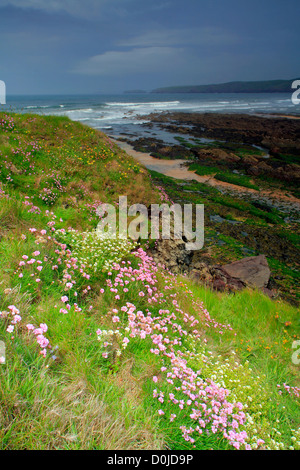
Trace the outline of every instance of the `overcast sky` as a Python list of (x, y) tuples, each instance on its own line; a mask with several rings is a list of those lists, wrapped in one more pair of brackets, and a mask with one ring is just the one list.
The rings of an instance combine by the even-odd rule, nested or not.
[(116, 93), (132, 89), (152, 90), (157, 87), (217, 83), (238, 80), (259, 80), (300, 78), (299, 42), (300, 36), (300, 0), (0, 0), (0, 79), (5, 81), (8, 94)]

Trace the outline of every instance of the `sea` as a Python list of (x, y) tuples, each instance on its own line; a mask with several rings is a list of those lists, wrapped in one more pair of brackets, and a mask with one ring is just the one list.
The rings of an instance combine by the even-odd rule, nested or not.
[(173, 112), (202, 113), (239, 113), (253, 115), (264, 115), (269, 116), (276, 114), (300, 116), (300, 105), (292, 103), (292, 92), (288, 94), (284, 93), (234, 94), (194, 94), (134, 93), (86, 95), (40, 95), (31, 96), (11, 95), (6, 97), (6, 105), (1, 105), (0, 110), (27, 113), (34, 113), (44, 115), (68, 116), (71, 120), (81, 122), (86, 125), (100, 130), (106, 134), (117, 138), (124, 135), (133, 140), (144, 136), (158, 138), (170, 144), (174, 142), (174, 136), (161, 130), (158, 125), (152, 125), (150, 129), (147, 124), (151, 121), (148, 116), (152, 113)]

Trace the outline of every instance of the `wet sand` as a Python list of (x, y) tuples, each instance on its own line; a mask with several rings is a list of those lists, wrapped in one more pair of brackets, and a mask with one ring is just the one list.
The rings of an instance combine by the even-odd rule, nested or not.
[(180, 159), (169, 160), (161, 159), (156, 158), (147, 153), (139, 152), (135, 150), (127, 143), (113, 140), (116, 144), (128, 154), (137, 160), (144, 166), (148, 169), (177, 179), (186, 180), (196, 180), (203, 183), (209, 180), (209, 176), (204, 176), (204, 177), (197, 175), (193, 172), (188, 170), (184, 165), (186, 165), (186, 160)]

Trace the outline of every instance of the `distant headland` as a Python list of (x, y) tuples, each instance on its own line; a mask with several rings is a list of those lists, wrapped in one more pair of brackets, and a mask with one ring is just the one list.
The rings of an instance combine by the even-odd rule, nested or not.
[(154, 89), (151, 93), (290, 93), (292, 89), (292, 84), (295, 79), (289, 80), (281, 80), (259, 81), (236, 81), (224, 83), (207, 85), (185, 86), (178, 86), (166, 87)]

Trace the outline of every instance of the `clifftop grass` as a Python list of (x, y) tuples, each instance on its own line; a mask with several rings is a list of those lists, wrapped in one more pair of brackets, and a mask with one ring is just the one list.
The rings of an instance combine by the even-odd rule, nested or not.
[[(154, 265), (143, 246), (104, 245), (92, 235), (85, 238), (85, 233), (92, 233), (98, 221), (95, 210), (103, 201), (117, 205), (119, 195), (127, 195), (129, 203), (158, 203), (165, 194), (155, 188), (147, 172), (111, 142), (105, 135), (64, 118), (9, 114), (0, 114), (0, 265), (0, 339), (6, 347), (0, 366), (0, 449), (162, 449), (299, 448), (299, 365), (292, 362), (293, 342), (299, 339), (299, 315), (296, 309), (282, 302), (274, 302), (257, 292), (245, 291), (235, 296), (217, 294), (195, 285), (186, 278), (173, 275)], [(91, 270), (89, 264), (96, 252), (100, 261)]]

